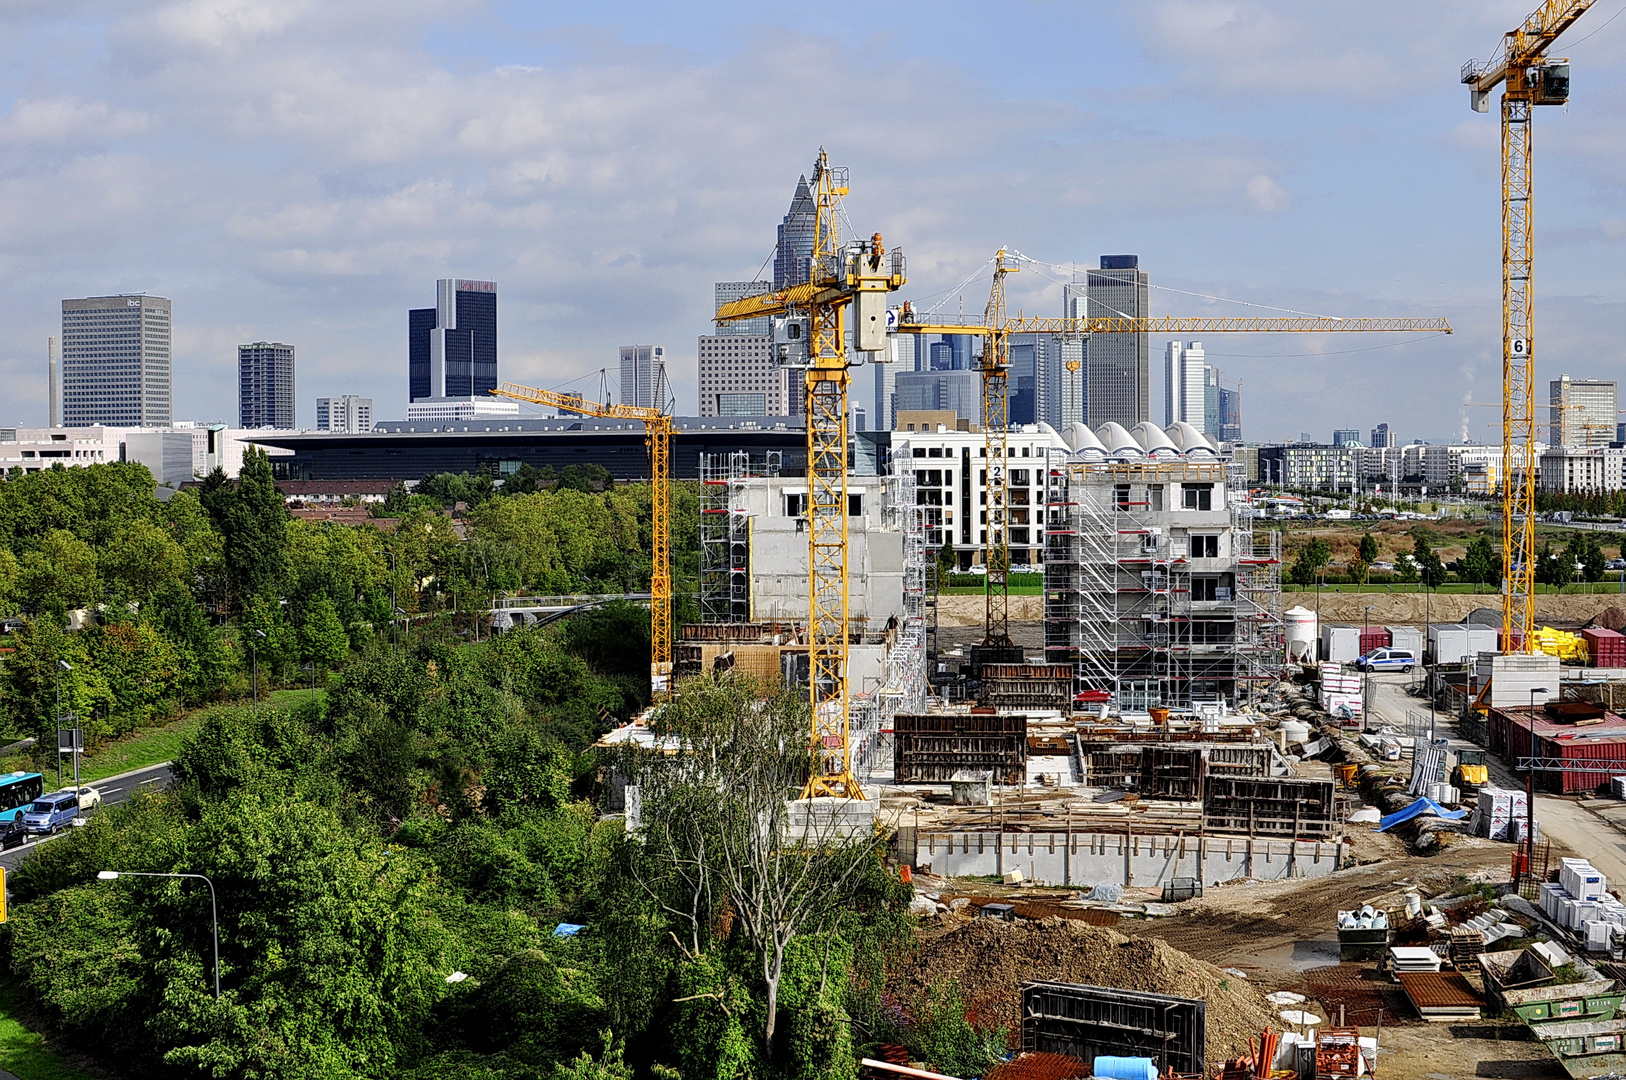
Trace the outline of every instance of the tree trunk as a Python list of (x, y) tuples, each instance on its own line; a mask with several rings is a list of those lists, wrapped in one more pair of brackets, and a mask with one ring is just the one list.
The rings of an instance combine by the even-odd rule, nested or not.
[(781, 980), (784, 955), (784, 945), (776, 935), (773, 945), (771, 958), (765, 966), (765, 979), (767, 986), (767, 1002), (765, 1036), (765, 1041), (768, 1058), (771, 1062), (774, 1056), (774, 1041), (777, 1018), (777, 997), (779, 984)]

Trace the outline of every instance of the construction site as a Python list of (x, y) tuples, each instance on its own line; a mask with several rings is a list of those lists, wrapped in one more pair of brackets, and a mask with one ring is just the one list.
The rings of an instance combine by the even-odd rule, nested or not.
[[(1013, 1053), (990, 1077), (1078, 1077), (1616, 1076), (1626, 1072), (1626, 1019), (1620, 1019), (1626, 910), (1606, 884), (1622, 880), (1626, 815), (1626, 719), (1612, 710), (1626, 683), (1626, 638), (1602, 628), (1564, 641), (1536, 628), (1531, 571), (1534, 472), (1528, 344), (1509, 347), (1502, 626), (1322, 626), (1311, 611), (1283, 612), (1281, 532), (1256, 528), (1255, 498), (1231, 449), (1186, 424), (1012, 425), (1007, 421), (1010, 334), (1450, 332), (1443, 320), (1025, 318), (1006, 314), (1004, 284), (1026, 257), (1000, 250), (983, 316), (950, 319), (887, 300), (907, 282), (904, 258), (879, 236), (844, 244), (835, 230), (848, 178), (820, 156), (812, 177), (821, 230), (809, 283), (720, 305), (718, 322), (769, 317), (780, 362), (805, 373), (806, 456), (719, 454), (701, 460), (699, 623), (656, 632), (651, 686), (681, 696), (686, 680), (743, 672), (763, 690), (808, 695), (812, 768), (799, 801), (880, 831), (921, 917), (921, 956), (901, 979), (953, 978), (977, 1013), (1006, 1019)], [(856, 475), (847, 397), (855, 356), (884, 354), (891, 334), (975, 335), (983, 387), (982, 430), (898, 430), (873, 475)], [(1498, 64), (1464, 70), (1477, 107), (1505, 79), (1504, 123), (1522, 125), (1545, 87), (1543, 51), (1588, 5), (1548, 4), (1512, 35)], [(969, 542), (983, 590), (978, 632), (944, 642), (937, 619), (944, 576)], [(1042, 575), (1041, 599), (1012, 619), (1012, 570)], [(865, 1060), (870, 1075), (936, 1080), (920, 1061)], [(647, 717), (607, 737), (605, 745), (653, 744)], [(1367, 662), (1381, 653), (1400, 657), (1392, 675)]]

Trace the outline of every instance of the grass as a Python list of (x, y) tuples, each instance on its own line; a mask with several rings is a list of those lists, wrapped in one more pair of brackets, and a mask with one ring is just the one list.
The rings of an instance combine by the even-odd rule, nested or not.
[[(1365, 585), (1345, 584), (1325, 584), (1320, 587), (1322, 592), (1374, 593), (1378, 594), (1421, 595), (1425, 591), (1416, 583), (1369, 583)], [(1619, 594), (1623, 591), (1619, 580), (1605, 582), (1585, 583), (1565, 586), (1562, 591), (1551, 586), (1537, 585), (1534, 592), (1544, 595)], [(1438, 595), (1475, 595), (1500, 596), (1500, 589), (1496, 586), (1453, 582), (1442, 585), (1432, 591)], [(1314, 594), (1317, 587), (1283, 584), (1283, 591)]]
[(0, 1067), (22, 1080), (94, 1080), (90, 1075), (71, 1067), (46, 1047), (42, 1035), (31, 1030), (18, 1018), (16, 1004), (16, 989), (8, 984), (0, 987)]
[[(203, 719), (208, 709), (199, 709), (161, 727), (142, 729), (113, 742), (105, 744), (92, 755), (82, 756), (80, 760), (80, 777), (83, 782), (91, 782), (172, 760), (186, 735)], [(71, 759), (64, 759), (64, 778), (71, 776)], [(48, 788), (54, 778), (53, 769), (47, 782)]]

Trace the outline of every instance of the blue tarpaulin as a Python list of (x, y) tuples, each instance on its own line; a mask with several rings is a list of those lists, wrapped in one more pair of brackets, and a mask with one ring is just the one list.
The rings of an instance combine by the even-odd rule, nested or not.
[(553, 932), (554, 936), (559, 937), (568, 937), (575, 936), (586, 928), (584, 924), (578, 924), (560, 923)]
[(1381, 832), (1425, 814), (1431, 814), (1449, 820), (1459, 820), (1467, 815), (1468, 811), (1464, 809), (1448, 811), (1427, 797), (1422, 797), (1406, 807), (1392, 814), (1382, 818), (1376, 831)]

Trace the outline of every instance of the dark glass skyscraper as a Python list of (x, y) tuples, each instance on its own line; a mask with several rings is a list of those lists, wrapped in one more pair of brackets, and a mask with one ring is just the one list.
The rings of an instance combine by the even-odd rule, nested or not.
[(497, 386), (497, 295), (495, 282), (460, 279), (437, 280), (437, 307), (409, 310), (409, 400), (487, 395)]
[[(1149, 418), (1149, 335), (1143, 334), (1094, 334), (1088, 340), (1084, 383), (1087, 402), (1087, 423), (1093, 427), (1112, 420), (1128, 428)], [(1142, 318), (1149, 314), (1147, 273), (1139, 268), (1137, 255), (1101, 255), (1099, 269), (1084, 271), (1084, 282), (1075, 281), (1064, 287), (1065, 317), (1113, 317)]]
[(807, 282), (811, 277), (810, 265), (815, 239), (817, 220), (817, 208), (805, 176), (801, 176), (789, 209), (778, 229), (777, 243), (774, 261), (774, 290), (778, 290)]
[(264, 428), (291, 429), (295, 427), (295, 350), (292, 345), (262, 341), (238, 346), (239, 371), (240, 427), (248, 429)]

